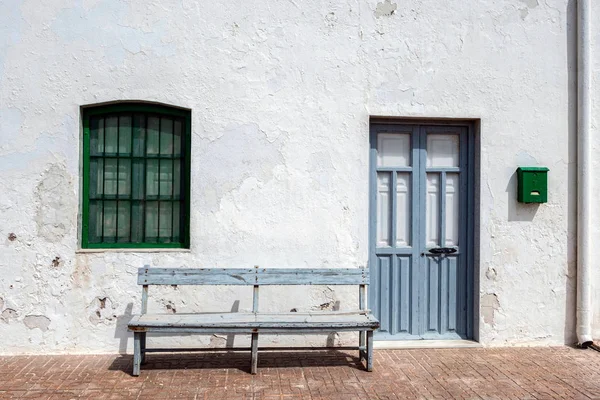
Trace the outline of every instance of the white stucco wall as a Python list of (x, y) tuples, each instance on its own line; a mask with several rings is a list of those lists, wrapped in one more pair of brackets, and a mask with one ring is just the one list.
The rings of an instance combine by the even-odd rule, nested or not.
[[(591, 20), (593, 24), (592, 35), (592, 85), (591, 89), (592, 99), (592, 132), (593, 154), (600, 154), (600, 50), (600, 30), (598, 26), (598, 21), (600, 21), (600, 6), (595, 2), (593, 2)], [(593, 338), (600, 339), (600, 263), (596, 263), (592, 265), (592, 301), (593, 319), (592, 332)], [(592, 220), (594, 229), (593, 234), (593, 243), (596, 244), (600, 243), (600, 202), (597, 207), (592, 207), (593, 213)], [(592, 194), (600, 193), (600, 173), (595, 172), (593, 180)], [(593, 158), (593, 167), (596, 172), (600, 166), (600, 157), (597, 156)]]
[[(369, 115), (480, 118), (480, 206), (477, 338), (485, 345), (558, 344), (574, 342), (575, 222), (574, 40), (574, 2), (563, 0), (480, 1), (466, 2), (461, 0), (379, 3), (375, 1), (265, 1), (249, 2), (45, 0), (0, 2), (0, 314), (0, 353), (123, 352), (132, 344), (125, 327), (129, 314), (139, 311), (140, 295), (136, 282), (136, 269), (146, 263), (163, 266), (292, 267), (358, 266), (367, 264)], [(192, 109), (191, 250), (174, 252), (78, 252), (80, 191), (80, 105), (118, 100), (145, 100)], [(152, 297), (155, 310), (232, 309), (250, 309), (250, 289), (210, 288), (201, 290), (165, 290)], [(356, 291), (324, 288), (284, 290), (273, 288), (261, 304), (280, 309), (305, 309), (339, 301), (342, 308), (354, 306)], [(549, 166), (549, 203), (538, 206), (516, 203), (516, 169), (520, 164)], [(207, 337), (200, 340), (219, 345), (232, 338)], [(600, 317), (596, 314), (596, 335), (600, 334)], [(310, 339), (322, 345), (326, 338)]]

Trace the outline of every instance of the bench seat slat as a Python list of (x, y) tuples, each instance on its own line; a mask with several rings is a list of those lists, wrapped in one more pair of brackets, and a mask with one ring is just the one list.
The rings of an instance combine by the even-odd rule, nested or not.
[(333, 312), (312, 314), (306, 313), (275, 314), (263, 313), (258, 314), (252, 313), (230, 313), (172, 314), (147, 314), (134, 316), (127, 326), (132, 330), (139, 330), (139, 328), (148, 328), (152, 330), (161, 330), (168, 329), (173, 332), (179, 329), (210, 329), (214, 330), (225, 329), (248, 329), (285, 330), (289, 329), (300, 330), (327, 330), (334, 331), (338, 329), (376, 329), (380, 323), (370, 314), (337, 314)]

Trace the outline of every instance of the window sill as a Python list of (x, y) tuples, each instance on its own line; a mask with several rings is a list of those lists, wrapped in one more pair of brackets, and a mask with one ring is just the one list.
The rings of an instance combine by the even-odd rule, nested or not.
[(181, 248), (96, 248), (92, 249), (78, 249), (75, 254), (105, 253), (191, 253), (191, 249)]

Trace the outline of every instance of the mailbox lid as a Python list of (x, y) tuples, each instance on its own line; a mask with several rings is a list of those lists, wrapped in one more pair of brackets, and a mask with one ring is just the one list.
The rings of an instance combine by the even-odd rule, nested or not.
[(519, 172), (517, 173), (530, 172), (548, 172), (549, 170), (549, 168), (545, 167), (518, 167), (517, 171)]

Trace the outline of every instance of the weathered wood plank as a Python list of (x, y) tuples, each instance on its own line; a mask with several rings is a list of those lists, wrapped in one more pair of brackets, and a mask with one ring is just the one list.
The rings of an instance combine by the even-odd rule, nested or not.
[(251, 344), (251, 374), (255, 374), (257, 373), (258, 351), (258, 333), (252, 333)]
[(367, 332), (367, 351), (366, 368), (368, 372), (372, 372), (373, 368), (373, 331), (371, 330)]
[(286, 268), (258, 268), (257, 285), (347, 285), (368, 284), (369, 280), (368, 269), (360, 268), (330, 268), (326, 269)]
[[(379, 322), (366, 307), (366, 287), (369, 283), (369, 270), (364, 268), (330, 268), (326, 269), (264, 268), (243, 269), (235, 268), (153, 268), (146, 266), (138, 271), (138, 283), (143, 285), (142, 300), (142, 315), (133, 316), (128, 325), (129, 330), (134, 331), (134, 376), (139, 375), (142, 363), (147, 352), (169, 351), (166, 349), (146, 349), (146, 332), (211, 334), (220, 333), (226, 334), (230, 333), (251, 334), (251, 371), (254, 375), (257, 370), (259, 333), (276, 333), (285, 334), (308, 333), (327, 333), (343, 331), (360, 331), (359, 346), (352, 348), (360, 350), (360, 356), (367, 360), (367, 370), (372, 371), (373, 331), (379, 327)], [(253, 285), (253, 313), (226, 313), (218, 312), (167, 314), (147, 314), (148, 285)], [(259, 313), (259, 285), (359, 285), (359, 310), (331, 311), (317, 311), (286, 313)], [(196, 349), (172, 349), (172, 351), (196, 351)]]
[(380, 323), (370, 314), (343, 314), (339, 315), (335, 313), (325, 314), (266, 314), (244, 313), (225, 313), (223, 314), (187, 314), (183, 315), (171, 314), (147, 314), (133, 317), (128, 325), (131, 330), (138, 330), (134, 328), (176, 328), (227, 329), (280, 329), (284, 331), (293, 329), (300, 330), (307, 329), (332, 330), (351, 328), (356, 330), (377, 328)]
[(369, 284), (369, 273), (367, 268), (342, 268), (316, 269), (294, 268), (256, 268), (252, 269), (220, 268), (204, 268), (200, 269), (182, 268), (146, 268), (139, 268), (138, 277), (138, 284), (145, 285), (342, 285)]
[[(182, 348), (177, 347), (173, 348), (153, 348), (144, 350), (148, 353), (157, 353), (180, 352), (245, 352), (249, 352), (253, 349), (250, 347), (224, 347), (216, 348), (212, 347), (196, 348)], [(361, 350), (361, 349), (355, 346), (335, 346), (323, 347), (301, 346), (296, 346), (292, 347), (286, 346), (277, 346), (275, 347), (260, 347), (260, 351), (275, 351), (279, 352), (290, 351), (308, 351), (312, 350), (323, 351), (342, 351)], [(364, 354), (364, 349), (362, 351)]]
[(143, 285), (142, 296), (141, 313), (143, 314), (147, 313), (148, 297), (148, 285)]
[(253, 269), (227, 269), (215, 268), (199, 269), (177, 268), (141, 268), (138, 272), (138, 284), (145, 285), (253, 285), (256, 281), (256, 271)]
[(354, 332), (363, 329), (371, 329), (371, 327), (358, 327), (354, 326), (338, 327), (333, 327), (325, 326), (308, 328), (301, 325), (297, 326), (290, 326), (286, 328), (281, 327), (275, 328), (241, 328), (235, 327), (231, 328), (223, 327), (196, 328), (170, 327), (133, 327), (129, 329), (134, 332), (150, 332), (173, 333), (208, 334), (249, 334), (253, 333), (274, 334), (318, 334), (340, 332)]
[(132, 375), (134, 376), (138, 376), (140, 375), (141, 363), (141, 355), (142, 357), (141, 348), (141, 336), (144, 334), (139, 332), (134, 332), (134, 354), (133, 367), (133, 371)]

